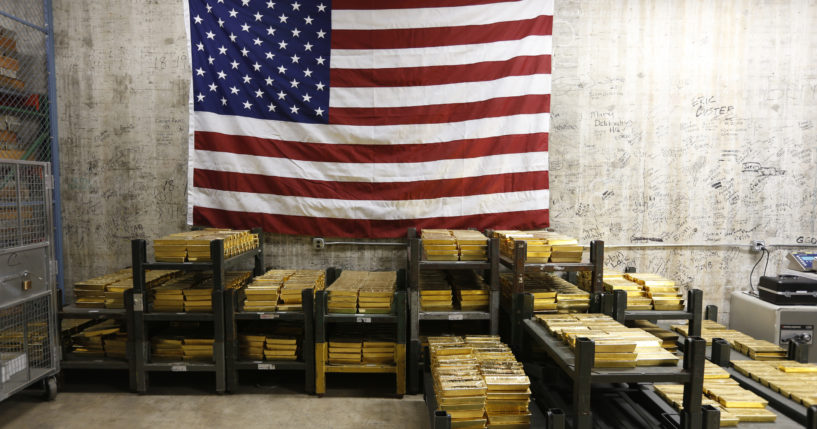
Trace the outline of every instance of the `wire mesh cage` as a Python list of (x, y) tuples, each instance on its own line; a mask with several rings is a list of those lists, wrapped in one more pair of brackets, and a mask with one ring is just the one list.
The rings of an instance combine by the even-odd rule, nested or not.
[(54, 370), (55, 364), (55, 350), (54, 337), (51, 333), (50, 327), (55, 323), (52, 307), (53, 294), (47, 294), (5, 309), (0, 310), (0, 399), (28, 385), (34, 380), (41, 378)]
[(46, 193), (47, 185), (46, 181), (50, 180), (50, 173), (46, 163), (23, 163), (0, 160), (0, 249), (4, 249), (32, 244), (45, 242), (49, 240), (50, 227), (48, 195)]
[(52, 161), (50, 140), (51, 132), (48, 98), (48, 75), (46, 49), (46, 33), (42, 31), (44, 27), (44, 17), (43, 2), (25, 0), (9, 0), (0, 5), (0, 87), (0, 158), (39, 161)]

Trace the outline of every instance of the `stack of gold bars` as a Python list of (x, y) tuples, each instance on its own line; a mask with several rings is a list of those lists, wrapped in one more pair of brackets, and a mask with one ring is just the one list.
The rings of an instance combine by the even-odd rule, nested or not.
[(455, 237), (451, 234), (450, 230), (440, 229), (423, 229), (421, 235), (423, 250), (423, 259), (431, 261), (455, 261), (459, 259), (459, 254)]
[(532, 231), (502, 230), (494, 232), (494, 236), (500, 238), (500, 250), (503, 255), (513, 258), (516, 241), (525, 241), (527, 245), (526, 263), (576, 263), (582, 260), (583, 247), (579, 245), (577, 239), (554, 232), (536, 230)]
[[(90, 326), (84, 329), (80, 332), (71, 336), (71, 340), (72, 344), (71, 353), (78, 355), (93, 357), (101, 357), (124, 358), (127, 340), (127, 336), (118, 322), (112, 319), (109, 319)], [(124, 341), (121, 339), (124, 335)]]
[(527, 243), (526, 263), (547, 263), (550, 259), (552, 251), (552, 247), (545, 238), (537, 233), (545, 231), (528, 231), (506, 230), (494, 231), (494, 237), (500, 238), (500, 253), (509, 258), (514, 258), (515, 243), (519, 241), (523, 241)]
[(264, 359), (264, 352), (266, 337), (266, 335), (259, 333), (243, 333), (238, 335), (239, 357), (244, 360), (248, 360), (259, 361)]
[(303, 336), (303, 326), (298, 324), (287, 324), (281, 323), (274, 328), (271, 334), (266, 336), (264, 346), (263, 355), (265, 360), (280, 360), (293, 361), (298, 359), (301, 339)]
[[(710, 346), (713, 338), (721, 338), (729, 342), (731, 347), (737, 351), (748, 356), (752, 359), (757, 360), (778, 360), (785, 359), (787, 355), (787, 351), (780, 346), (764, 340), (758, 340), (748, 335), (736, 330), (727, 329), (724, 325), (719, 324), (715, 322), (705, 320), (702, 322), (701, 337), (706, 340)], [(688, 324), (682, 324), (680, 325), (672, 325), (671, 328), (682, 335), (688, 336)]]
[[(543, 284), (540, 280), (526, 275), (523, 278), (524, 293), (528, 293), (532, 295), (534, 300), (534, 312), (555, 312), (557, 308), (556, 298), (557, 292)], [(515, 292), (514, 276), (510, 273), (501, 273), (500, 278), (503, 298), (510, 302)]]
[(297, 270), (285, 280), (281, 288), (280, 301), (277, 308), (278, 311), (302, 311), (303, 298), (302, 294), (304, 289), (312, 289), (314, 292), (325, 289), (325, 272), (322, 270)]
[(644, 289), (643, 286), (625, 277), (625, 273), (615, 272), (609, 272), (605, 270), (603, 276), (603, 285), (605, 292), (613, 292), (617, 290), (624, 290), (627, 294), (627, 310), (653, 310), (653, 300)]
[(187, 289), (201, 282), (204, 279), (200, 273), (185, 273), (163, 284), (149, 289), (149, 293), (152, 301), (152, 311), (159, 312), (183, 312), (185, 304), (183, 290)]
[(395, 362), (395, 354), (396, 342), (385, 336), (375, 336), (377, 335), (364, 338), (362, 346), (362, 357), (363, 363), (372, 364), (391, 364)]
[(485, 428), (517, 428), (530, 426), (529, 402), (530, 398), (529, 379), (525, 374), (521, 363), (517, 362), (510, 349), (495, 336), (466, 336), (464, 340), (460, 337), (429, 337), (428, 341), (435, 389), (439, 410), (448, 412), (451, 417), (452, 427)]
[(357, 312), (357, 308), (358, 290), (369, 274), (365, 271), (358, 271), (346, 270), (330, 285), (326, 289), (328, 293), (328, 312), (333, 313), (340, 313), (353, 314)]
[(607, 315), (599, 314), (544, 314), (535, 316), (540, 322), (544, 324), (550, 333), (565, 342), (571, 349), (575, 348), (577, 338), (588, 338), (595, 342), (594, 367), (626, 367), (667, 365), (676, 366), (680, 358), (663, 348), (661, 339), (639, 328), (629, 328), (617, 322)]
[(659, 311), (676, 310), (684, 310), (684, 301), (678, 287), (673, 280), (667, 279), (657, 274), (647, 273), (625, 273), (624, 278), (642, 286), (648, 297), (652, 299), (652, 304), (654, 309)]
[(817, 404), (817, 393), (813, 387), (817, 382), (817, 365), (786, 360), (772, 362), (768, 361), (736, 360), (731, 363), (737, 371), (759, 382), (785, 397), (802, 404), (807, 407)]
[(342, 271), (338, 279), (327, 288), (328, 294), (328, 312), (333, 313), (343, 313), (352, 314), (356, 313), (371, 314), (383, 314), (390, 313), (397, 278), (395, 271), (381, 272), (353, 271)]
[(172, 328), (151, 338), (152, 354), (153, 361), (204, 361), (209, 362), (213, 361), (213, 352), (214, 340), (203, 335), (198, 329), (186, 329), (178, 327), (179, 328)]
[(437, 399), (438, 411), (445, 411), (451, 416), (451, 427), (473, 429), (486, 427), (487, 421), (486, 415), (487, 387), (484, 379), (479, 371), (479, 363), (474, 353), (473, 347), (465, 344), (461, 337), (428, 337), (432, 378), (434, 382), (434, 389)]
[(369, 272), (358, 290), (358, 312), (362, 314), (386, 314), (391, 313), (392, 301), (396, 289), (397, 273), (393, 271), (387, 271), (385, 272)]
[(489, 287), (484, 281), (481, 276), (470, 270), (466, 271), (452, 271), (448, 272), (454, 292), (455, 300), (460, 310), (465, 311), (480, 311), (488, 309), (490, 302), (490, 292)]
[(228, 258), (244, 252), (257, 248), (259, 244), (257, 235), (245, 230), (213, 229), (203, 229), (172, 234), (153, 240), (155, 260), (163, 262), (211, 261), (210, 244), (213, 240), (224, 240), (224, 257)]
[(478, 231), (470, 230), (452, 230), (451, 233), (455, 238), (460, 261), (483, 261), (487, 260), (487, 252), (488, 238)]
[[(252, 282), (244, 288), (245, 299), (243, 305), (243, 311), (255, 311), (260, 312), (276, 310), (279, 298), (280, 290), (285, 280), (296, 272), (293, 270), (271, 270), (259, 276), (255, 277)], [(263, 341), (261, 346), (263, 347)]]
[[(703, 391), (702, 405), (710, 405), (721, 408), (721, 427), (734, 426), (744, 422), (775, 422), (777, 415), (773, 412), (766, 409), (767, 401), (750, 391), (742, 388), (726, 371), (706, 360)], [(677, 384), (656, 384), (655, 391), (670, 404), (680, 412), (683, 408), (683, 385)], [(735, 361), (741, 363), (745, 362), (754, 363), (754, 361)]]
[(449, 311), (453, 310), (453, 298), (452, 289), (443, 271), (433, 270), (428, 271), (421, 271), (419, 277), (419, 285), (420, 303), (422, 311)]
[[(75, 302), (78, 307), (85, 308), (101, 308), (124, 309), (124, 292), (133, 287), (132, 271), (129, 267), (114, 273), (74, 283)], [(167, 281), (177, 275), (180, 271), (166, 270), (145, 270), (145, 281), (146, 287), (155, 287)]]
[(471, 230), (425, 229), (421, 231), (421, 238), (423, 242), (423, 259), (432, 261), (437, 260), (460, 261), (483, 261), (487, 260), (487, 252), (488, 238), (478, 231)]
[(329, 341), (328, 354), (328, 362), (336, 364), (360, 364), (362, 361), (362, 356), (363, 342), (361, 337), (357, 336), (350, 336), (348, 337), (337, 337), (333, 338)]

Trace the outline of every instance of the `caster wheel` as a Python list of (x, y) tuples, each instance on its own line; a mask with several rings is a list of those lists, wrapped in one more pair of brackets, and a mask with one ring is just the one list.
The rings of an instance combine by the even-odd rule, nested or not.
[(56, 398), (58, 390), (56, 377), (52, 376), (44, 379), (44, 389), (45, 387), (44, 395), (44, 399), (48, 401), (52, 401)]

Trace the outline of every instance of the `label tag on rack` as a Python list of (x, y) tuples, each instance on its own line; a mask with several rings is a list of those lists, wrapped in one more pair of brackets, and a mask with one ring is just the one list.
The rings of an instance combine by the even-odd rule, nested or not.
[(463, 314), (449, 314), (448, 316), (448, 320), (464, 320), (464, 318)]
[(371, 323), (372, 321), (371, 317), (357, 317), (356, 321), (358, 322), (356, 323)]
[(143, 295), (141, 294), (134, 294), (133, 297), (133, 307), (134, 311), (142, 312), (143, 310)]
[(97, 313), (101, 310), (89, 310), (88, 313)]
[(273, 364), (262, 363), (257, 365), (257, 369), (260, 370), (273, 370), (275, 369), (275, 365)]
[(187, 366), (185, 365), (172, 365), (171, 367), (171, 371), (174, 372), (186, 372), (187, 370)]
[(279, 318), (279, 314), (275, 313), (262, 313), (260, 314), (259, 315), (259, 319), (275, 319)]

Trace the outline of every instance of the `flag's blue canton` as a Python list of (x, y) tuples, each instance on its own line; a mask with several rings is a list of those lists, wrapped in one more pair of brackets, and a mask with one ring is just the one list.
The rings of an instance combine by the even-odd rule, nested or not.
[(330, 0), (316, 4), (307, 0), (302, 4), (297, 0), (280, 1), (252, 0), (189, 0), (194, 101), (195, 110), (268, 119), (326, 123), (328, 118), (329, 90), (330, 27), (331, 23)]

